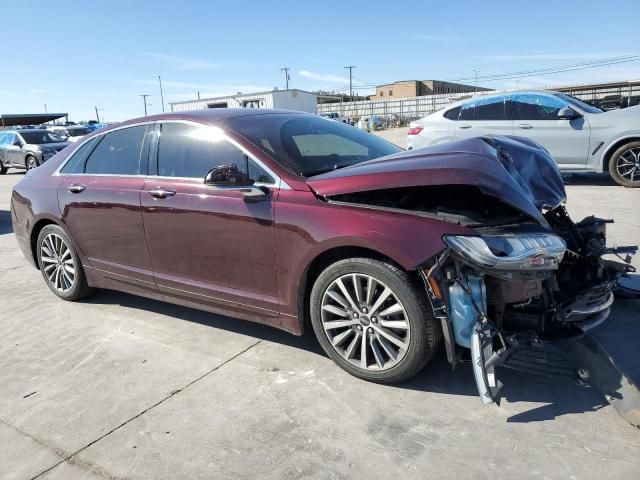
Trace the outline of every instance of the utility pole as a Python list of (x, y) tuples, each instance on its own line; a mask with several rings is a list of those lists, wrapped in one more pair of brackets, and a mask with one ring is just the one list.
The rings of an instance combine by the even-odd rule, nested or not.
[(281, 72), (284, 71), (285, 73), (285, 90), (288, 90), (289, 88), (289, 78), (290, 80), (289, 72), (290, 68), (286, 66), (281, 68)]
[(162, 111), (164, 114), (165, 110), (163, 94), (162, 84), (161, 77), (162, 76), (158, 75), (159, 84), (160, 88), (160, 92), (162, 108)]
[(349, 83), (350, 97), (350, 101), (352, 101), (353, 94), (352, 79), (352, 69), (357, 67), (354, 65), (344, 66), (345, 69), (349, 69)]
[(473, 70), (473, 71), (475, 75), (475, 93), (477, 93), (478, 83), (478, 70), (474, 69)]
[(45, 113), (48, 113), (47, 109), (47, 105), (45, 102), (44, 107)]
[(100, 122), (98, 107), (97, 106), (94, 106), (95, 111), (96, 115), (96, 119), (99, 124)]
[(148, 94), (140, 94), (139, 97), (140, 95), (143, 99), (144, 104), (144, 108), (145, 116), (147, 116), (147, 97), (151, 96)]
[(200, 95), (200, 91), (197, 91), (197, 99), (199, 100), (201, 99)]

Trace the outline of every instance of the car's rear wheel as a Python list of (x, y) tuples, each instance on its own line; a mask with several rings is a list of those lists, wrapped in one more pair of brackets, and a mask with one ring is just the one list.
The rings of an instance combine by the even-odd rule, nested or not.
[(35, 156), (30, 155), (25, 158), (26, 169), (29, 170), (33, 169), (39, 166), (39, 162)]
[(37, 242), (37, 258), (41, 273), (49, 288), (60, 298), (71, 301), (79, 300), (93, 293), (93, 289), (88, 285), (84, 271), (79, 258), (70, 240), (62, 228), (56, 225), (47, 225), (40, 231)]
[(421, 370), (431, 358), (440, 342), (441, 332), (433, 316), (424, 291), (417, 280), (404, 271), (389, 263), (367, 258), (353, 258), (336, 262), (325, 269), (318, 277), (311, 292), (310, 307), (312, 325), (319, 342), (329, 357), (342, 368), (354, 376), (367, 380), (382, 383), (395, 383), (411, 377)]
[(640, 187), (640, 141), (636, 141), (624, 145), (617, 149), (612, 155), (609, 165), (609, 171), (612, 178), (619, 184), (626, 187)]

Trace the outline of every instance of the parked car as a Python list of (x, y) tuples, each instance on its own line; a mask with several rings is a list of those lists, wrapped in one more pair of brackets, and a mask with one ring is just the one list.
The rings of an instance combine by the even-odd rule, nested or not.
[(567, 95), (555, 92), (519, 92), (506, 94), (492, 95), (457, 103), (411, 123), (408, 138), (408, 147), (412, 149), (454, 140), (490, 134), (515, 135), (530, 138), (545, 147), (564, 172), (609, 172), (616, 182), (627, 187), (640, 187), (640, 106), (605, 112)]
[(160, 115), (133, 120), (92, 134), (19, 180), (11, 195), (11, 215), (15, 235), (26, 258), (39, 269), (49, 289), (63, 300), (77, 301), (99, 288), (114, 289), (266, 324), (300, 335), (311, 327), (328, 356), (349, 373), (374, 382), (391, 383), (411, 377), (426, 364), (443, 341), (453, 366), (470, 348), (479, 389), (484, 402), (492, 401), (496, 387), (494, 368), (528, 347), (575, 335), (607, 318), (613, 299), (612, 290), (620, 276), (633, 269), (627, 262), (601, 261), (601, 253), (630, 254), (635, 248), (607, 248), (603, 220), (591, 217), (575, 224), (564, 209), (565, 191), (557, 166), (545, 150), (532, 141), (501, 136), (469, 139), (410, 152), (360, 130), (310, 114), (278, 110), (217, 109)]
[(0, 131), (0, 174), (5, 174), (9, 168), (15, 168), (28, 170), (37, 167), (49, 159), (70, 144), (56, 134), (45, 129), (24, 129), (12, 131)]
[(329, 113), (324, 113), (320, 114), (321, 117), (340, 122), (345, 123), (350, 123), (348, 118), (346, 117), (341, 116), (339, 113), (335, 112), (327, 112)]
[(67, 141), (72, 142), (76, 142), (85, 136), (97, 130), (97, 128), (91, 128), (88, 126), (77, 125), (79, 126), (71, 126), (66, 129), (67, 135)]

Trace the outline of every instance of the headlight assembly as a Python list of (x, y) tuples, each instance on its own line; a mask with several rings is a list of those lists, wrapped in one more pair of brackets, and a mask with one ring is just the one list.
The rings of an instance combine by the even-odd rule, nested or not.
[(458, 255), (472, 264), (478, 267), (495, 270), (527, 271), (538, 270), (556, 270), (566, 250), (566, 244), (561, 238), (553, 234), (524, 234), (518, 235), (510, 234), (508, 235), (476, 236), (460, 236), (448, 235), (443, 238), (444, 242)]

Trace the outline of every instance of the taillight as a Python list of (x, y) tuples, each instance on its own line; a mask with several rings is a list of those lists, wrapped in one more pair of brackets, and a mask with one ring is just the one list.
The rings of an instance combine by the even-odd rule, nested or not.
[(418, 135), (422, 130), (423, 132), (424, 127), (420, 125), (410, 128), (408, 134), (411, 135)]

